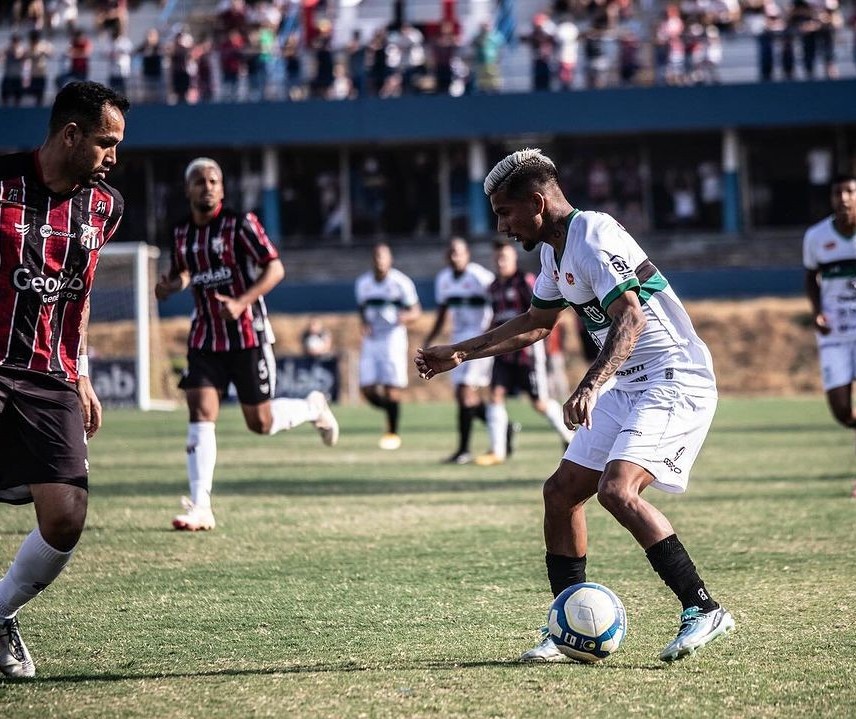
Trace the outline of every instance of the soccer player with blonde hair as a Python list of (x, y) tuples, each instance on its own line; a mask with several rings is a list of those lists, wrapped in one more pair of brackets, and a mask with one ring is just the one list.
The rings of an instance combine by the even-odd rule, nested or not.
[[(593, 496), (635, 537), (653, 568), (682, 604), (679, 632), (659, 654), (663, 662), (684, 658), (735, 627), (733, 617), (714, 600), (668, 519), (642, 496), (648, 486), (672, 493), (685, 492), (690, 471), (710, 427), (718, 399), (710, 352), (696, 333), (683, 306), (667, 281), (624, 227), (606, 213), (576, 210), (560, 190), (555, 164), (538, 149), (525, 149), (508, 155), (490, 171), (483, 186), (498, 219), (497, 230), (530, 251), (540, 245), (541, 267), (530, 308), (502, 325), (472, 339), (418, 350), (415, 363), (426, 380), (468, 361), (513, 351), (546, 337), (562, 311), (572, 306), (602, 349), (563, 408), (565, 423), (580, 427), (556, 470), (543, 486), (547, 576), (554, 596), (586, 578), (587, 532), (584, 504)], [(568, 660), (546, 634), (541, 643), (521, 656), (522, 661), (551, 662)]]

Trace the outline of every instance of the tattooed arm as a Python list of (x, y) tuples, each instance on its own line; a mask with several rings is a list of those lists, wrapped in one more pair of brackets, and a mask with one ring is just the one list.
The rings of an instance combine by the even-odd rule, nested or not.
[[(91, 438), (100, 428), (102, 421), (102, 409), (88, 376), (80, 375), (77, 381), (78, 394), (87, 438)], [(88, 328), (90, 312), (90, 298), (86, 296), (80, 322), (80, 336), (79, 357), (87, 357)]]
[(564, 417), (566, 425), (583, 425), (590, 429), (592, 412), (598, 395), (598, 391), (606, 381), (610, 379), (631, 354), (646, 324), (646, 320), (636, 292), (627, 291), (610, 304), (607, 310), (612, 322), (602, 349), (575, 391), (564, 405)]

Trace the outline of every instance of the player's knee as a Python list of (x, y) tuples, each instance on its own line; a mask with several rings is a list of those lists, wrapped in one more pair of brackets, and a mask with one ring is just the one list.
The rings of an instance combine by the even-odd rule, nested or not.
[(246, 422), (247, 428), (253, 433), (265, 435), (269, 434), (272, 427), (272, 417), (247, 417)]
[(570, 507), (575, 503), (573, 498), (566, 483), (558, 473), (555, 473), (545, 481), (542, 491), (545, 507), (555, 508), (558, 507)]
[(86, 513), (86, 502), (71, 501), (63, 506), (53, 507), (50, 512), (42, 513), (39, 517), (39, 530), (45, 542), (58, 551), (67, 552), (74, 548), (78, 542), (84, 528)]
[(630, 510), (635, 499), (634, 495), (621, 485), (614, 483), (602, 483), (598, 488), (597, 495), (598, 502), (609, 512), (614, 516), (619, 516)]

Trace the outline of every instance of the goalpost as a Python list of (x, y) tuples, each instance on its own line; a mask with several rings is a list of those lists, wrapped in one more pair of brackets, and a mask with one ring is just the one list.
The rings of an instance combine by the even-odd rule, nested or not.
[(162, 337), (154, 288), (157, 276), (158, 249), (145, 243), (111, 243), (101, 250), (90, 305), (89, 345), (91, 379), (97, 395), (104, 404), (136, 406), (143, 410), (174, 408), (175, 404), (170, 395), (174, 380)]

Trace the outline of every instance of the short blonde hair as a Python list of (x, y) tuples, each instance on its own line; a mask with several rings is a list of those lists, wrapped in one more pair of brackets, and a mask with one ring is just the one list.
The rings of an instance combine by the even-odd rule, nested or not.
[(556, 175), (556, 167), (552, 160), (541, 152), (540, 148), (524, 148), (508, 155), (496, 164), (488, 174), (484, 182), (484, 189), (485, 195), (490, 196), (502, 188), (515, 176), (524, 170), (545, 171), (554, 176)]
[(216, 161), (207, 157), (197, 157), (188, 164), (185, 170), (184, 177), (185, 183), (189, 182), (194, 172), (209, 167), (214, 169), (218, 174), (222, 182), (223, 176), (222, 169)]

